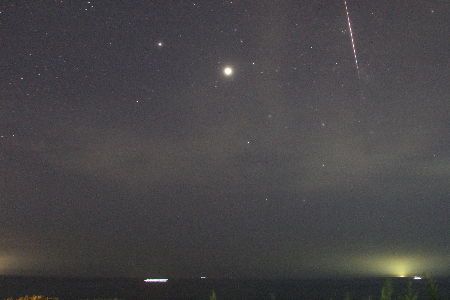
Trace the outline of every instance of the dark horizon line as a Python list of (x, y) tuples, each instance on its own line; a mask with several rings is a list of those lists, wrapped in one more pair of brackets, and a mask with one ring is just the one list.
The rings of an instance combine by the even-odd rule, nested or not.
[[(215, 276), (209, 277), (207, 276), (203, 277), (183, 276), (179, 277), (161, 276), (103, 276), (95, 275), (91, 276), (71, 275), (51, 275), (47, 274), (39, 275), (33, 274), (27, 275), (9, 274), (2, 274), (0, 278), (50, 278), (73, 279), (127, 279), (131, 280), (160, 279), (168, 279), (168, 282), (172, 281), (187, 280), (206, 280), (204, 281), (213, 280), (319, 280), (354, 279), (369, 279), (384, 278), (413, 279), (417, 276), (421, 277), (420, 281), (423, 280), (427, 277), (422, 274), (411, 276), (384, 276), (378, 275), (374, 276), (366, 275), (349, 275), (305, 276), (292, 276), (288, 277), (284, 276), (273, 276), (259, 277), (251, 276), (247, 277), (239, 276), (227, 276), (219, 277)], [(428, 276), (432, 278), (445, 278), (450, 277), (450, 272), (449, 274), (434, 276)]]

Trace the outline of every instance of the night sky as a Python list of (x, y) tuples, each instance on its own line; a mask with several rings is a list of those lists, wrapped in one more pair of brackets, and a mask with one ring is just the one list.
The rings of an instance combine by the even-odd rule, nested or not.
[(358, 65), (356, 65), (344, 1), (303, 0), (195, 1), (168, 0), (14, 1), (4, 0), (0, 2), (0, 274), (79, 276), (128, 276), (148, 278), (195, 277), (245, 277), (260, 278), (352, 276), (393, 276), (450, 273), (450, 5), (447, 0), (347, 1)]

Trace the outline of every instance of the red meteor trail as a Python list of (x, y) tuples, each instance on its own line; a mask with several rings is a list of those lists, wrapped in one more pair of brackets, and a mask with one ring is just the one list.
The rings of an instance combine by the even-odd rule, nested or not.
[(355, 46), (352, 31), (351, 24), (349, 16), (347, 4), (346, 0), (343, 1), (345, 1), (345, 5), (348, 22), (350, 34), (352, 44), (355, 60), (355, 62), (358, 74), (358, 78), (360, 77), (359, 72), (359, 70), (357, 58)]

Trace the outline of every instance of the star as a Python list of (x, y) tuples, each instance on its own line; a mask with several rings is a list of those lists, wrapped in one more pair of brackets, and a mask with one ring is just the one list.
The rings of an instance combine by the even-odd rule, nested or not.
[(232, 75), (233, 71), (231, 67), (227, 67), (224, 69), (224, 73), (227, 77), (228, 76)]

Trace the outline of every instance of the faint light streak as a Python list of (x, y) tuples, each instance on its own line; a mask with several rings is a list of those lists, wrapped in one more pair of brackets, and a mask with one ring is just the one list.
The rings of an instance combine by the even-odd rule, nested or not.
[(351, 23), (350, 21), (348, 9), (346, 0), (345, 1), (345, 5), (348, 22), (350, 34), (352, 44), (355, 60), (355, 62), (358, 74), (358, 78), (360, 77), (359, 72), (358, 62), (357, 59), (356, 50), (355, 46), (352, 32)]
[(144, 282), (166, 282), (169, 280), (167, 279), (145, 279)]

